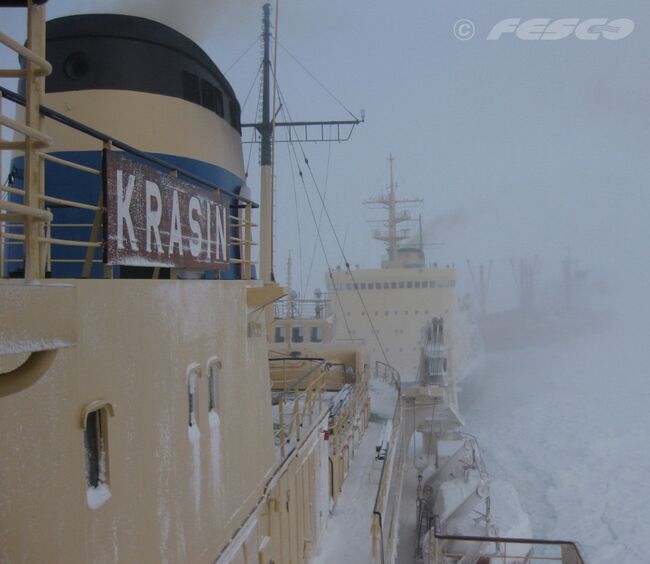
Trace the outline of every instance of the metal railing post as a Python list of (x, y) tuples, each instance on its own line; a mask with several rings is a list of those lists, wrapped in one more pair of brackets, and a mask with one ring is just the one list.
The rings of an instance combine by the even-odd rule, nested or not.
[(295, 428), (296, 442), (300, 442), (300, 407), (299, 409), (300, 393), (301, 393), (299, 389), (295, 389), (294, 410), (294, 422)]
[[(4, 250), (5, 244), (4, 235), (5, 223), (2, 221), (0, 221), (0, 278), (3, 278), (5, 270), (4, 265)], [(4, 177), (3, 175), (2, 158), (2, 153), (0, 150), (0, 186), (2, 186)], [(0, 90), (0, 115), (2, 115), (3, 105), (3, 94)], [(0, 194), (0, 200), (4, 199), (6, 193), (2, 192)], [(0, 139), (2, 139), (2, 125), (0, 125)], [(0, 214), (4, 213), (4, 211), (0, 211)]]
[[(44, 193), (42, 164), (37, 152), (38, 142), (29, 135), (25, 135), (25, 188), (24, 204), (32, 208), (43, 209), (44, 203), (41, 197)], [(28, 215), (25, 219), (25, 281), (32, 281), (44, 276), (42, 269), (44, 265), (40, 258), (42, 247), (40, 242), (43, 232), (43, 223)], [(40, 106), (42, 94), (44, 93), (44, 78), (41, 74), (36, 72), (37, 64), (28, 58), (26, 64), (25, 88), (26, 94), (26, 126), (35, 130), (40, 130), (41, 124)], [(28, 4), (28, 23), (27, 48), (38, 56), (44, 58), (45, 50), (45, 7), (36, 5), (30, 0)]]
[(280, 438), (280, 447), (281, 457), (283, 461), (285, 457), (285, 443), (286, 439), (285, 434), (284, 411), (284, 398), (281, 394), (278, 402), (279, 416)]

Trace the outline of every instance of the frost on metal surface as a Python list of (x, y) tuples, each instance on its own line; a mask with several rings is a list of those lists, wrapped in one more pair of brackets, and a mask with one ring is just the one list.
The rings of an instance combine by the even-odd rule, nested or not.
[(86, 498), (88, 506), (91, 510), (95, 510), (102, 506), (111, 496), (110, 490), (107, 484), (102, 483), (95, 487), (88, 487), (86, 491)]

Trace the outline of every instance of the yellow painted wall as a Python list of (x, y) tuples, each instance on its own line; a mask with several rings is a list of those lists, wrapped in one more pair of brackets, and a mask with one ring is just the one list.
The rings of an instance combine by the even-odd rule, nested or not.
[[(265, 336), (247, 337), (247, 313), (244, 281), (75, 280), (78, 345), (59, 351), (51, 369), (34, 385), (23, 391), (0, 399), (0, 450), (3, 454), (0, 475), (0, 562), (212, 562), (255, 506), (275, 465), (272, 439), (270, 395)], [(85, 404), (102, 397), (114, 405), (114, 416), (108, 419), (109, 461), (111, 498), (94, 511), (87, 506), (83, 435), (79, 417)], [(215, 354), (222, 362), (219, 390), (220, 433), (219, 456), (211, 450), (217, 446), (209, 423), (206, 361)], [(187, 366), (196, 361), (204, 372), (198, 383), (198, 424), (201, 434), (196, 454), (188, 435)], [(9, 294), (0, 291), (0, 300)]]
[[(446, 268), (412, 269), (388, 269), (358, 270), (352, 271), (354, 282), (347, 272), (334, 272), (334, 282), (337, 286), (337, 294), (329, 285), (328, 289), (331, 307), (335, 316), (334, 339), (349, 339), (344, 316), (351, 331), (353, 339), (364, 339), (372, 361), (385, 361), (359, 296), (361, 294), (372, 323), (380, 339), (389, 363), (398, 370), (403, 380), (414, 380), (417, 374), (422, 328), (432, 317), (443, 317), (445, 321), (445, 337), (450, 336), (454, 320), (455, 298), (455, 270)], [(436, 287), (414, 288), (414, 282), (432, 281), (436, 282)], [(367, 289), (368, 282), (382, 282), (382, 289)], [(395, 283), (397, 288), (383, 289), (383, 282), (390, 284)], [(349, 288), (355, 282), (359, 290)], [(411, 289), (405, 286), (409, 282), (413, 283)], [(403, 288), (399, 287), (400, 282), (404, 284)], [(367, 284), (363, 290), (361, 284)]]

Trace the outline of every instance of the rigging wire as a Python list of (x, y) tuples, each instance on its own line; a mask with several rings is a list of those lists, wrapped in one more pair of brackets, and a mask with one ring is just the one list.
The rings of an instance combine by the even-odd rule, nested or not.
[(223, 74), (226, 75), (240, 62), (257, 43), (262, 38), (262, 34), (259, 34), (255, 39), (246, 49), (228, 68)]
[(260, 75), (262, 68), (262, 63), (260, 63), (256, 74), (250, 87), (243, 103), (241, 106), (242, 113), (249, 99), (251, 93)]
[[(331, 265), (328, 258), (320, 229), (317, 229), (317, 237), (320, 244), (324, 259), (328, 269), (328, 274), (339, 306), (341, 310), (343, 319), (349, 339), (353, 340), (352, 333), (347, 318), (344, 313), (342, 302), (336, 285), (334, 282)], [(305, 181), (293, 143), (288, 144), (293, 150), (299, 176), (300, 177), (314, 224), (316, 224), (316, 217), (307, 188)]]
[[(254, 145), (254, 141), (256, 133), (254, 129), (251, 133), (251, 138), (248, 156), (247, 159), (246, 167), (245, 172), (245, 177), (248, 178), (250, 167), (250, 162), (252, 154), (252, 150)], [(258, 115), (256, 112), (256, 120)]]
[[(373, 323), (368, 310), (357, 283), (355, 279), (335, 228), (310, 164), (299, 137), (295, 137), (300, 149), (305, 163), (309, 171), (313, 183), (320, 200), (341, 255), (345, 263), (346, 269), (353, 283), (353, 287), (356, 291), (360, 302), (367, 318), (373, 334), (386, 364), (390, 365), (385, 350)], [(314, 222), (316, 225), (316, 219), (308, 194), (302, 171), (298, 161), (294, 143), (290, 143), (293, 149), (297, 163), (300, 177), (302, 181), (307, 197)], [(279, 97), (290, 122), (292, 119), (286, 101), (279, 86), (276, 82)], [(338, 290), (332, 276), (328, 262), (328, 266), (330, 273), (330, 280), (338, 298)], [(324, 247), (319, 229), (317, 231), (324, 253)], [(347, 323), (345, 313), (341, 307), (342, 316)]]
[[(246, 178), (248, 178), (250, 167), (250, 162), (255, 139), (257, 133), (256, 129), (252, 128), (251, 133), (251, 138), (249, 150), (247, 160), (246, 166), (245, 173)], [(252, 91), (260, 75), (262, 67), (262, 63), (260, 65), (244, 102), (244, 106), (242, 107), (242, 111), (245, 106)], [(254, 122), (257, 122), (259, 115), (260, 111), (259, 104), (254, 115)]]
[(345, 106), (341, 100), (336, 96), (313, 74), (296, 56), (292, 54), (290, 50), (281, 43), (283, 42), (278, 42), (281, 48), (324, 90), (337, 102), (339, 106), (343, 109), (352, 117), (356, 120), (360, 119)]
[[(314, 242), (311, 255), (311, 259), (303, 291), (305, 294), (309, 285), (309, 284), (316, 253), (317, 240), (314, 238)], [(329, 176), (330, 166), (331, 148), (332, 144), (331, 141), (328, 141), (328, 153), (326, 169), (325, 184), (323, 194), (325, 198), (329, 185)], [(323, 213), (323, 208), (321, 207), (318, 220), (318, 227), (319, 229), (322, 223)], [(329, 127), (331, 133), (331, 124)], [(332, 137), (329, 134), (328, 137)]]
[[(303, 172), (300, 166), (300, 162), (293, 143), (288, 143), (289, 155), (291, 158), (291, 150), (293, 150), (293, 156), (295, 160), (298, 174), (302, 184), (313, 221), (316, 226), (317, 239), (320, 244), (321, 250), (328, 269), (328, 273), (337, 302), (341, 310), (343, 319), (349, 339), (353, 340), (352, 333), (347, 319), (344, 313), (342, 302), (336, 285), (333, 279), (332, 268), (328, 258), (320, 229), (317, 225), (316, 217), (307, 188)], [(282, 95), (278, 88), (279, 95), (282, 102)], [(294, 168), (292, 164), (291, 169), (293, 175)]]
[[(299, 268), (300, 276), (300, 287), (302, 292), (303, 284), (303, 271), (302, 248), (302, 239), (300, 217), (297, 194), (297, 189), (295, 179), (295, 177), (289, 144), (287, 144), (287, 149), (289, 156), (289, 160), (293, 189), (294, 201), (296, 212), (296, 217), (298, 237), (298, 251), (299, 255), (298, 258), (300, 269)], [(300, 295), (304, 297), (304, 294)]]

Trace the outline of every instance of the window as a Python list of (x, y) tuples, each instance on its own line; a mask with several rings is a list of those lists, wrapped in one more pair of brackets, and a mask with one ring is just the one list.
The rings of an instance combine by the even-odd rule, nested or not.
[(108, 415), (113, 415), (113, 409), (111, 404), (103, 400), (96, 400), (87, 405), (82, 412), (82, 425), (84, 436), (85, 466), (86, 496), (88, 507), (93, 510), (98, 508), (111, 497), (109, 486), (108, 420)]
[(86, 482), (88, 487), (97, 488), (102, 484), (107, 483), (107, 460), (106, 437), (106, 418), (104, 409), (98, 409), (88, 413), (86, 420), (86, 425), (84, 431), (84, 443), (86, 455)]
[(412, 288), (413, 284), (413, 282), (409, 281), (406, 283), (407, 287), (408, 288)]
[(405, 283), (402, 281), (400, 282), (399, 283), (399, 288), (403, 288), (405, 287)]
[(383, 288), (386, 289), (390, 288), (389, 287), (389, 283), (388, 282), (384, 282), (383, 284)]
[(323, 328), (319, 326), (316, 326), (311, 328), (311, 342), (318, 343), (322, 342), (323, 340)]
[(351, 283), (347, 283), (346, 285), (346, 289), (349, 290), (353, 289), (352, 288), (352, 284)]
[(359, 285), (361, 285), (361, 289), (364, 290), (366, 289), (366, 283), (363, 282)]
[(216, 110), (215, 91), (214, 86), (207, 81), (202, 79), (200, 82), (201, 86), (201, 105), (206, 108), (214, 111)]
[(373, 282), (369, 282), (367, 285), (368, 289), (374, 289), (374, 284)]
[(208, 362), (208, 387), (209, 399), (208, 412), (218, 412), (219, 406), (219, 376), (222, 365), (220, 360), (213, 356)]
[(353, 285), (354, 290), (357, 290), (358, 289), (358, 285), (359, 284), (355, 283)]
[(216, 111), (219, 116), (224, 117), (224, 108), (223, 95), (221, 91), (217, 88), (216, 87), (214, 91), (215, 99), (215, 105)]
[(415, 281), (414, 286), (416, 288), (420, 288), (420, 283), (419, 281)]
[(295, 326), (293, 327), (292, 328), (292, 342), (295, 343), (302, 343), (304, 339), (303, 328), (304, 327), (299, 326)]
[(187, 383), (188, 403), (188, 427), (191, 429), (198, 429), (197, 419), (196, 414), (198, 401), (197, 392), (198, 369), (195, 365), (188, 367)]
[(422, 281), (421, 283), (421, 287), (424, 288), (426, 288), (428, 286), (428, 282), (426, 281)]
[(240, 131), (240, 121), (239, 110), (237, 104), (231, 99), (229, 103), (230, 123), (234, 129)]
[(196, 103), (200, 103), (200, 93), (199, 80), (197, 75), (196, 75), (183, 70), (182, 79), (182, 93), (185, 100)]
[(396, 289), (397, 287), (397, 283), (395, 282), (391, 282), (391, 287), (392, 289)]
[(276, 326), (275, 329), (275, 342), (278, 343), (284, 343), (286, 339), (285, 328), (285, 327), (280, 326)]
[(436, 285), (435, 280), (431, 280), (429, 283), (429, 287), (434, 288)]

